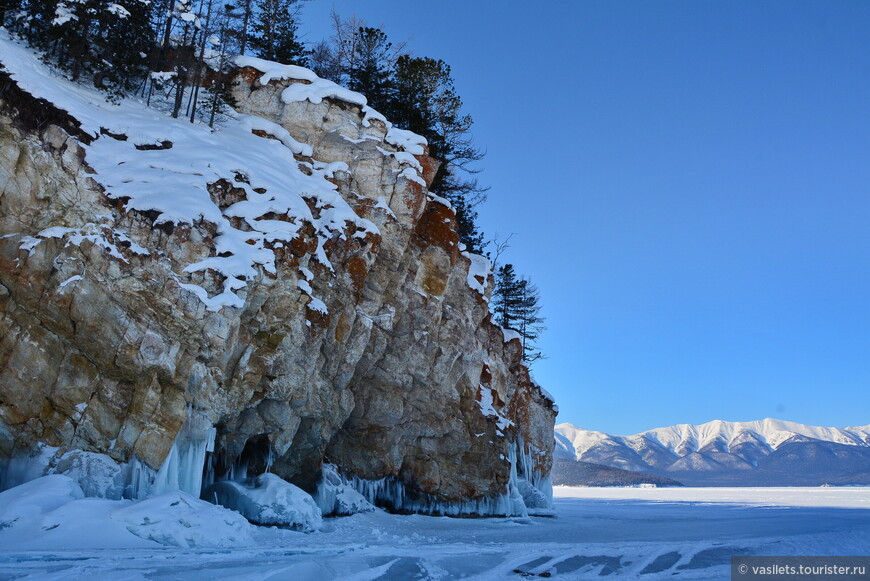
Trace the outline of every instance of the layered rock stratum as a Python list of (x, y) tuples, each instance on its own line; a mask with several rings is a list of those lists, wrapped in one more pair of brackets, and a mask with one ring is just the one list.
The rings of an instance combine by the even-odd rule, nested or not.
[(0, 449), (8, 486), (56, 466), (76, 450), (107, 455), (123, 468), (125, 495), (144, 495), (158, 487), (198, 489), (233, 474), (270, 472), (314, 493), (326, 464), (345, 484), (394, 509), (439, 513), (511, 514), (549, 505), (555, 406), (521, 362), (521, 344), (491, 322), (488, 305), (492, 282), (486, 259), (462, 251), (452, 208), (426, 190), (438, 168), (420, 137), (395, 129), (357, 95), (299, 68), (241, 58), (234, 92), (238, 111), (217, 130), (169, 118), (134, 101), (111, 106), (100, 95), (51, 76), (34, 56), (4, 37), (0, 89)]

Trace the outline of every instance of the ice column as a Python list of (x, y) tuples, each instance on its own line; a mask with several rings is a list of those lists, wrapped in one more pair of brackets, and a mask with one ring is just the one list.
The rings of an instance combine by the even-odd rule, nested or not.
[(208, 419), (189, 408), (187, 419), (178, 434), (169, 453), (158, 471), (154, 471), (137, 460), (133, 462), (131, 478), (132, 498), (145, 498), (176, 490), (180, 490), (196, 497), (200, 496), (203, 480), (203, 475), (206, 453), (214, 450), (216, 430)]

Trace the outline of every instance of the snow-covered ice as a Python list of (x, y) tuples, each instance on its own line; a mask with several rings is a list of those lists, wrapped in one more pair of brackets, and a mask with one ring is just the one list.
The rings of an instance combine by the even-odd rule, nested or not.
[(217, 504), (236, 510), (252, 522), (263, 525), (283, 526), (305, 530), (315, 530), (321, 526), (321, 511), (312, 497), (296, 486), (271, 473), (265, 473), (258, 476), (239, 481), (224, 480), (216, 483), (206, 491), (205, 498), (214, 495)]
[(253, 527), (237, 512), (195, 498), (181, 491), (174, 491), (140, 501), (130, 503), (126, 506), (112, 511), (110, 519), (123, 523), (128, 532), (138, 537), (164, 546), (189, 548), (198, 547), (238, 547), (252, 544), (251, 534)]
[(634, 500), (646, 502), (714, 503), (775, 507), (870, 508), (870, 487), (703, 487), (647, 488), (643, 489), (628, 487), (582, 487), (556, 486), (552, 490), (555, 498), (580, 498), (599, 500), (619, 501)]
[[(556, 517), (469, 519), (389, 514), (379, 510), (349, 517), (325, 519), (319, 532), (307, 533), (240, 524), (234, 548), (171, 548), (131, 534), (120, 523), (117, 507), (135, 507), (138, 520), (165, 518), (166, 507), (96, 499), (79, 499), (64, 480), (53, 482), (56, 494), (66, 497), (68, 503), (52, 510), (51, 502), (29, 510), (47, 510), (38, 526), (32, 526), (24, 536), (17, 527), (0, 528), (0, 579), (291, 579), (295, 581), (339, 579), (518, 579), (549, 572), (554, 579), (588, 579), (610, 572), (610, 578), (667, 579), (728, 579), (730, 555), (862, 555), (870, 544), (870, 488), (763, 488), (643, 489), (555, 488)], [(223, 534), (228, 530), (222, 516), (235, 514), (218, 507), (210, 507), (218, 513), (202, 519)], [(168, 533), (183, 529), (176, 514)], [(55, 542), (46, 542), (53, 533)]]

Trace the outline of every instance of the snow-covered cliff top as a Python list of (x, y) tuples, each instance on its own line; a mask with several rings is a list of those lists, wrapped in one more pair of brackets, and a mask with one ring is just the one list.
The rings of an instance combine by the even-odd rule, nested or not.
[(425, 138), (410, 131), (394, 127), (383, 115), (367, 105), (367, 98), (360, 93), (352, 91), (329, 80), (321, 78), (309, 69), (294, 65), (287, 65), (243, 55), (236, 57), (234, 61), (237, 66), (253, 68), (264, 74), (259, 80), (260, 84), (265, 85), (272, 81), (289, 79), (303, 82), (291, 84), (282, 93), (282, 100), (286, 103), (300, 102), (306, 100), (316, 104), (327, 98), (335, 99), (357, 105), (363, 110), (363, 126), (369, 126), (372, 119), (384, 123), (388, 130), (385, 141), (400, 148), (413, 155), (423, 155), (427, 142)]
[[(157, 212), (155, 223), (192, 224), (200, 220), (216, 224), (215, 255), (187, 265), (177, 274), (180, 286), (196, 294), (210, 310), (241, 306), (245, 302), (239, 293), (262, 267), (267, 273), (275, 273), (275, 250), (294, 240), (305, 222), (314, 225), (320, 241), (315, 257), (331, 269), (322, 244), (335, 235), (362, 237), (380, 232), (372, 222), (359, 216), (342, 197), (330, 179), (335, 173), (348, 170), (344, 162), (326, 164), (315, 161), (298, 161), (295, 156), (312, 156), (312, 147), (295, 140), (286, 129), (261, 117), (234, 114), (215, 132), (204, 125), (172, 118), (131, 98), (115, 105), (106, 101), (104, 94), (59, 77), (32, 52), (15, 42), (5, 30), (0, 30), (0, 63), (22, 89), (57, 106), (80, 122), (82, 131), (94, 138), (86, 147), (88, 162), (96, 172), (93, 176), (111, 198), (124, 201), (128, 210)], [(262, 84), (281, 77), (301, 80), (284, 90), (284, 101), (335, 98), (363, 107), (366, 123), (375, 118), (387, 126), (387, 142), (412, 154), (424, 153), (425, 138), (392, 127), (383, 116), (365, 105), (365, 97), (316, 76), (311, 70), (240, 56), (237, 64), (263, 71)], [(102, 234), (104, 225), (95, 224), (86, 231), (50, 228), (21, 240), (22, 247), (31, 249), (43, 239), (90, 236), (100, 245), (117, 252), (114, 242)], [(208, 186), (222, 180), (245, 191), (245, 199), (221, 209), (209, 193)], [(187, 274), (211, 270), (223, 278), (223, 291), (210, 296), (206, 289), (190, 281)], [(263, 139), (251, 132), (257, 130), (276, 139)], [(111, 229), (115, 238), (126, 236)], [(306, 200), (313, 200), (314, 213)]]

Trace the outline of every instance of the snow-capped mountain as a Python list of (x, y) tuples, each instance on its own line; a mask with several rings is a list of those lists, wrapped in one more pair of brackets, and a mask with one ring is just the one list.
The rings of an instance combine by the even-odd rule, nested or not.
[(870, 425), (843, 429), (812, 426), (772, 419), (750, 422), (727, 422), (718, 420), (699, 425), (682, 424), (652, 430), (629, 436), (618, 436), (582, 429), (568, 423), (555, 426), (556, 458), (596, 463), (625, 470), (671, 475), (684, 482), (720, 484), (769, 484), (852, 483), (870, 482)]

